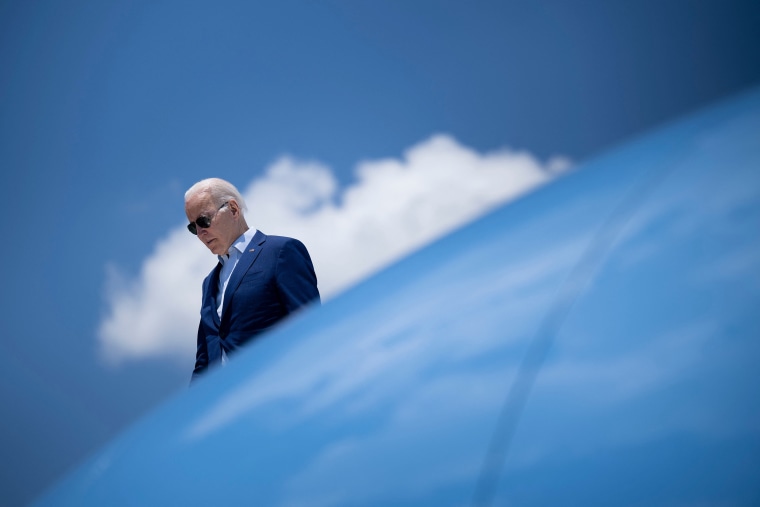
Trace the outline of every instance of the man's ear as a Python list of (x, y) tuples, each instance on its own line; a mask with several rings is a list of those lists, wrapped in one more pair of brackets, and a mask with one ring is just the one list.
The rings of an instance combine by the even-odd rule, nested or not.
[(228, 205), (233, 215), (234, 216), (240, 213), (240, 209), (238, 204), (234, 199), (230, 199)]

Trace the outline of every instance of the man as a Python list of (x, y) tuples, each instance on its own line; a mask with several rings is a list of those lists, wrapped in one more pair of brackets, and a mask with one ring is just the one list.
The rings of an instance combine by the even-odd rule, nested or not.
[(320, 301), (315, 272), (308, 251), (302, 243), (295, 239), (277, 236), (268, 236), (257, 230), (250, 229), (243, 215), (247, 208), (241, 195), (231, 183), (216, 177), (197, 182), (185, 193), (185, 211), (189, 221), (188, 228), (220, 261), (203, 282), (201, 314), (197, 338), (196, 362), (192, 376), (193, 382), (212, 365), (225, 364), (228, 355), (288, 315), (306, 304)]

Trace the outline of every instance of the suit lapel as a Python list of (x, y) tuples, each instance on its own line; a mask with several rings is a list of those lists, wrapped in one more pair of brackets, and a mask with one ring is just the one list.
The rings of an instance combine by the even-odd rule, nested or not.
[(255, 261), (261, 251), (266, 240), (266, 235), (257, 230), (254, 236), (245, 249), (242, 255), (234, 269), (231, 275), (225, 292), (222, 312), (222, 316), (227, 315), (227, 309), (232, 299), (234, 293), (237, 289), (240, 283)]
[(219, 278), (222, 266), (220, 262), (204, 281), (204, 288), (203, 293), (206, 294), (209, 300), (208, 304), (212, 311), (210, 311), (217, 327), (221, 324), (220, 319), (217, 312), (219, 292), (218, 288), (219, 286)]

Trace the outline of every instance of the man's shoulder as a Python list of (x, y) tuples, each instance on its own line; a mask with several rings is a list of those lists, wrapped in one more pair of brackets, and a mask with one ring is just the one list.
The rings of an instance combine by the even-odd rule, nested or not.
[(295, 238), (284, 236), (272, 235), (268, 235), (264, 234), (259, 231), (259, 233), (263, 235), (265, 240), (264, 244), (270, 247), (276, 248), (285, 246), (291, 244), (298, 245), (302, 245), (301, 241)]

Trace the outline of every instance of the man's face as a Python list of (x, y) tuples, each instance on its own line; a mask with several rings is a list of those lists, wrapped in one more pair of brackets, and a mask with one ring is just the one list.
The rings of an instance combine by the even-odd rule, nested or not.
[(227, 253), (230, 246), (239, 235), (235, 217), (239, 215), (237, 204), (234, 200), (219, 208), (208, 193), (201, 193), (193, 196), (186, 202), (185, 207), (186, 216), (190, 222), (194, 222), (201, 216), (212, 219), (210, 225), (207, 229), (196, 225), (197, 236), (209, 249), (213, 254), (222, 255)]

